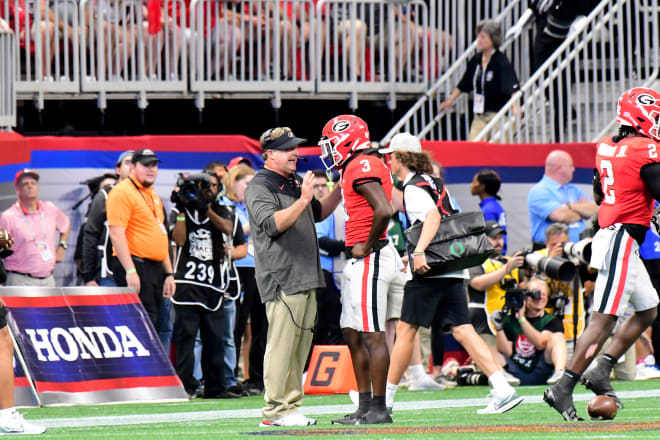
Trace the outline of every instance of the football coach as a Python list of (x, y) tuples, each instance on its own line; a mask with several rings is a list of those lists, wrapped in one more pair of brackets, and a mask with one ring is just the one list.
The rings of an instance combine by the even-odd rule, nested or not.
[(295, 173), (299, 155), (296, 147), (307, 140), (295, 137), (289, 127), (276, 127), (263, 133), (260, 140), (265, 164), (246, 188), (245, 198), (255, 249), (255, 268), (256, 280), (262, 301), (265, 305), (268, 324), (267, 341), (264, 362), (264, 385), (265, 389), (262, 427), (314, 425), (316, 421), (298, 412), (303, 397), (302, 380), (303, 369), (310, 349), (316, 314), (316, 289), (324, 287), (324, 278), (320, 264), (319, 251), (316, 237), (315, 222), (321, 221), (332, 213), (340, 201), (339, 187), (319, 202), (313, 195), (313, 174), (308, 171), (302, 179)]

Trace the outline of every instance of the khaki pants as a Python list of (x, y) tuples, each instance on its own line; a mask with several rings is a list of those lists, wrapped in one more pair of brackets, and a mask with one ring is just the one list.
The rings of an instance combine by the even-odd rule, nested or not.
[(264, 398), (266, 405), (262, 411), (265, 420), (272, 421), (296, 412), (302, 401), (303, 396), (302, 379), (303, 370), (310, 350), (313, 333), (309, 330), (303, 330), (297, 326), (308, 329), (314, 327), (316, 314), (316, 294), (315, 289), (288, 295), (281, 291), (279, 298), (265, 303), (267, 319), (269, 324), (263, 370), (264, 374)]
[(7, 286), (26, 286), (49, 287), (56, 287), (54, 276), (52, 275), (46, 278), (40, 279), (17, 273), (11, 272), (7, 272), (7, 279), (4, 285)]
[[(471, 123), (468, 141), (474, 140), (477, 136), (486, 126), (494, 117), (497, 114), (494, 112), (488, 112), (481, 114), (475, 114)], [(488, 138), (484, 138), (483, 141), (488, 141)]]

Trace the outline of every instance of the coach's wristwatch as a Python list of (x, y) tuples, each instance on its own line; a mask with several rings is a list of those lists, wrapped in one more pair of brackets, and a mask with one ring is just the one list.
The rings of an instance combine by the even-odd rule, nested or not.
[(68, 249), (68, 244), (64, 241), (60, 241), (58, 245), (59, 247), (63, 247), (65, 250)]

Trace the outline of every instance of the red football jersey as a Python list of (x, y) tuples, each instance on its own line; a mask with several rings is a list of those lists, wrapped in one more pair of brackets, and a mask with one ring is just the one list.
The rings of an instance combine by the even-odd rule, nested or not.
[[(390, 170), (377, 155), (361, 154), (351, 160), (343, 170), (341, 182), (343, 199), (347, 217), (345, 227), (346, 245), (351, 246), (367, 240), (373, 222), (373, 210), (365, 197), (356, 191), (356, 187), (362, 183), (377, 182), (381, 184), (387, 198), (390, 203), (393, 184)], [(380, 239), (386, 239), (386, 231)]]
[(646, 188), (645, 184), (640, 175), (641, 168), (645, 165), (657, 162), (660, 146), (650, 138), (638, 137), (625, 138), (616, 144), (611, 137), (605, 137), (597, 145), (596, 165), (600, 175), (601, 187), (604, 197), (598, 212), (599, 227), (604, 228), (617, 223), (639, 224), (648, 227), (653, 213), (653, 198)]

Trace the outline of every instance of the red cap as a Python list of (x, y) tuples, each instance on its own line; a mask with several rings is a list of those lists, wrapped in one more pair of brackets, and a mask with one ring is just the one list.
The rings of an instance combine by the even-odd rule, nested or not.
[(19, 180), (23, 178), (24, 176), (28, 176), (33, 178), (37, 181), (39, 181), (39, 174), (35, 171), (31, 169), (26, 168), (21, 170), (20, 170), (16, 173), (15, 178), (15, 186), (17, 186), (19, 182)]
[(252, 163), (250, 159), (246, 157), (242, 156), (237, 156), (230, 161), (227, 167), (229, 169), (230, 169), (239, 164), (243, 163), (247, 165), (248, 166), (252, 167)]

